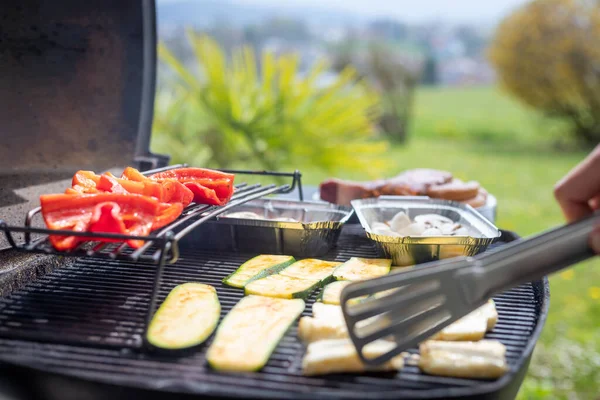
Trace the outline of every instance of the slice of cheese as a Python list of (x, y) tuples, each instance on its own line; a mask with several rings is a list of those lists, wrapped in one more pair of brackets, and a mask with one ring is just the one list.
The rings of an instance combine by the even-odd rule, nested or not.
[(506, 350), (504, 345), (496, 340), (483, 340), (476, 342), (467, 341), (463, 342), (451, 342), (430, 340), (420, 344), (420, 351), (419, 368), (424, 372), (433, 375), (479, 379), (490, 379), (497, 378), (505, 374), (508, 369), (505, 357)]
[[(365, 365), (360, 358), (351, 340), (347, 339), (336, 339), (332, 340), (322, 340), (309, 344), (305, 355), (302, 362), (302, 373), (307, 376), (331, 374), (336, 373), (357, 373), (369, 371), (390, 371), (402, 369), (404, 365), (404, 361), (402, 356), (397, 356), (382, 365), (375, 367), (370, 367)], [(364, 354), (369, 358), (373, 358), (383, 354), (391, 350), (395, 347), (394, 343), (381, 340), (368, 344), (363, 350)]]
[(493, 329), (497, 321), (498, 317), (494, 302), (490, 299), (487, 303), (460, 319), (449, 325), (431, 337), (432, 340), (457, 341), (475, 341), (483, 339), (486, 332)]

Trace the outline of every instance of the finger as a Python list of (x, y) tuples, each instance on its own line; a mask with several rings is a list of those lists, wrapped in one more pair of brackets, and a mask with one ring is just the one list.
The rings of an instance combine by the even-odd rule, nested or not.
[(600, 194), (600, 144), (595, 150), (578, 165), (574, 168), (561, 180), (556, 185), (554, 191), (555, 196), (567, 220), (571, 221), (579, 219), (591, 213), (592, 209), (588, 201)]
[(590, 234), (589, 244), (592, 249), (596, 254), (600, 254), (600, 229), (598, 228), (593, 231), (591, 235)]
[(600, 210), (600, 194), (598, 195), (588, 201), (588, 203), (591, 209), (594, 211)]

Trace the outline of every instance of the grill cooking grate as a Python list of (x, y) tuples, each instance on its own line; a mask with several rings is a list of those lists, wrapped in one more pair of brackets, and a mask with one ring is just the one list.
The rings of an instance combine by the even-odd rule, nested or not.
[[(297, 322), (284, 338), (261, 373), (249, 374), (222, 374), (211, 370), (206, 364), (204, 356), (210, 340), (196, 351), (183, 356), (173, 357), (144, 352), (142, 338), (145, 327), (145, 315), (151, 301), (154, 282), (154, 270), (139, 262), (83, 259), (70, 266), (58, 269), (0, 300), (0, 359), (85, 378), (145, 388), (196, 393), (281, 398), (283, 393), (297, 396), (344, 397), (365, 398), (366, 394), (393, 397), (420, 395), (430, 396), (448, 388), (471, 390), (495, 383), (472, 380), (428, 376), (420, 373), (417, 367), (408, 365), (400, 373), (354, 376), (302, 377), (300, 372), (303, 347), (296, 338)], [(495, 297), (499, 318), (496, 328), (485, 337), (499, 340), (507, 346), (507, 360), (513, 374), (522, 366), (528, 346), (533, 341), (543, 309), (543, 284), (539, 282), (520, 286)], [(185, 245), (178, 262), (165, 266), (157, 297), (161, 302), (173, 287), (184, 282), (195, 281), (214, 285), (218, 292), (223, 317), (242, 297), (243, 291), (221, 285), (221, 279), (255, 254), (234, 254), (195, 250)], [(358, 225), (346, 225), (340, 237), (338, 247), (322, 259), (344, 261), (353, 256), (374, 257), (378, 254)], [(304, 315), (310, 315), (316, 293), (308, 300)], [(447, 390), (441, 397), (449, 397)]]

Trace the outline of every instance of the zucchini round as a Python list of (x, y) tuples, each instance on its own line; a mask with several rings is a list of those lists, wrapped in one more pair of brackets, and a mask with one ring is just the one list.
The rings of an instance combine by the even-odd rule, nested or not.
[(281, 298), (286, 299), (299, 298), (306, 299), (318, 286), (320, 281), (312, 281), (288, 276), (281, 274), (275, 274), (262, 279), (254, 280), (245, 286), (245, 295), (255, 295)]
[(198, 283), (185, 283), (174, 288), (170, 293), (154, 315), (148, 327), (146, 339), (151, 345), (161, 349), (172, 350), (179, 350), (202, 344), (214, 331), (219, 321), (221, 306), (215, 288), (209, 285)]
[(341, 262), (334, 262), (315, 259), (303, 259), (294, 263), (281, 271), (280, 274), (295, 278), (313, 281), (319, 283), (321, 286), (333, 280), (332, 275), (338, 266), (342, 264)]
[(353, 257), (338, 267), (333, 274), (335, 280), (356, 281), (365, 280), (387, 275), (390, 271), (392, 260), (390, 259), (373, 259)]
[(284, 299), (250, 295), (245, 297), (236, 304), (223, 320), (206, 355), (209, 365), (214, 369), (221, 371), (239, 372), (246, 371), (257, 371), (263, 368), (280, 341), (289, 328), (304, 310), (305, 304), (303, 300), (299, 299), (288, 300)]
[(259, 255), (247, 261), (243, 264), (234, 272), (223, 279), (223, 283), (231, 287), (242, 288), (251, 281), (263, 278), (278, 272), (295, 262), (294, 257), (282, 255)]

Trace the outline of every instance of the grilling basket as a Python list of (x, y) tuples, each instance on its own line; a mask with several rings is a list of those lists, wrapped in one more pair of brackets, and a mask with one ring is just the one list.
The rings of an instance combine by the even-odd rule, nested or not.
[[(326, 309), (346, 278), (357, 273), (356, 260), (392, 258), (389, 240), (371, 233), (366, 208), (377, 202), (368, 199), (358, 211), (363, 224), (350, 222), (356, 209), (306, 201), (300, 171), (222, 171), (235, 175), (235, 189), (230, 199), (221, 206), (191, 202), (173, 222), (140, 237), (99, 232), (62, 233), (86, 238), (67, 250), (57, 250), (49, 240), (50, 231), (41, 217), (40, 195), (66, 191), (76, 170), (109, 171), (117, 176), (128, 166), (135, 167), (145, 177), (187, 167), (169, 164), (169, 157), (149, 152), (156, 76), (156, 13), (154, 1), (70, 1), (12, 0), (3, 2), (0, 68), (2, 84), (1, 107), (4, 145), (0, 146), (0, 281), (0, 360), (3, 370), (0, 387), (3, 398), (23, 399), (244, 398), (320, 398), (389, 399), (515, 398), (548, 313), (549, 287), (546, 279), (522, 285), (492, 298), (498, 320), (483, 338), (503, 345), (504, 372), (495, 378), (461, 377), (425, 372), (415, 361), (420, 352), (416, 347), (404, 354), (401, 368), (347, 373), (305, 374), (307, 350), (300, 321)], [(189, 340), (202, 342), (178, 349), (161, 334), (159, 313), (169, 314), (169, 305), (193, 293), (203, 297), (196, 310), (207, 311), (200, 320), (204, 332)], [(254, 349), (267, 357), (244, 372), (231, 372), (218, 351), (231, 352), (226, 343), (243, 339), (246, 326), (259, 323), (272, 327)], [(317, 282), (293, 292), (294, 299), (263, 296), (271, 279), (296, 284), (317, 265), (332, 272), (319, 277)], [(471, 219), (492, 233), (480, 246), (469, 246), (468, 239), (455, 249), (489, 251), (519, 238), (515, 233), (496, 229), (473, 210)], [(248, 279), (240, 266), (252, 271), (251, 259), (270, 254), (273, 268), (266, 270), (261, 278)], [(437, 244), (411, 252), (404, 241), (401, 253), (432, 259), (448, 253)], [(264, 304), (277, 310), (288, 325), (274, 324), (279, 319), (247, 311)], [(395, 269), (384, 261), (372, 268)], [(260, 184), (244, 184), (246, 178), (265, 182)], [(312, 347), (318, 359), (318, 345)]]

